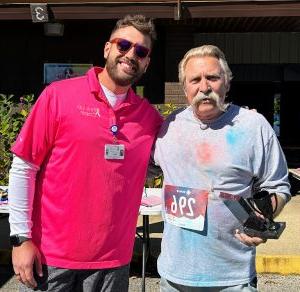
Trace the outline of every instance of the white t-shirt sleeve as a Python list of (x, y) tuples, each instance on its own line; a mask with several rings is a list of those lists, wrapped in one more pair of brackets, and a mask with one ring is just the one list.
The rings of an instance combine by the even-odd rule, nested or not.
[(10, 235), (16, 235), (16, 234), (30, 238), (31, 238), (31, 234), (32, 222), (31, 218), (35, 188), (35, 183), (37, 171), (39, 170), (39, 167), (22, 159), (18, 156), (14, 156), (11, 168), (9, 174), (9, 184), (8, 191), (9, 207), (9, 211)]

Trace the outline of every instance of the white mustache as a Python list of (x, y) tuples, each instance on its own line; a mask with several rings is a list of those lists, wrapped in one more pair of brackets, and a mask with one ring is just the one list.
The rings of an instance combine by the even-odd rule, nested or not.
[(194, 97), (192, 101), (192, 106), (195, 108), (193, 109), (198, 108), (199, 105), (203, 100), (208, 99), (209, 99), (215, 102), (217, 107), (222, 111), (225, 111), (227, 106), (227, 105), (222, 102), (221, 103), (221, 99), (219, 95), (213, 91), (211, 91), (207, 94), (201, 92)]

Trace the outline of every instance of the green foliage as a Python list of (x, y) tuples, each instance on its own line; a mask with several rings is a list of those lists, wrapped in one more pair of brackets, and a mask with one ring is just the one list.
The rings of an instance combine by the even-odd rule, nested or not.
[(163, 117), (165, 118), (169, 115), (174, 111), (178, 109), (187, 106), (184, 104), (179, 104), (167, 103), (165, 104), (158, 104), (154, 105), (156, 109), (160, 112)]
[(145, 187), (150, 188), (162, 188), (163, 184), (163, 174), (160, 175), (155, 177), (150, 179), (151, 178), (147, 178), (145, 185)]
[(10, 148), (21, 128), (29, 112), (34, 100), (34, 96), (33, 94), (21, 96), (18, 102), (14, 101), (13, 95), (0, 94), (0, 185), (8, 185), (8, 174), (11, 163), (12, 157), (10, 150)]

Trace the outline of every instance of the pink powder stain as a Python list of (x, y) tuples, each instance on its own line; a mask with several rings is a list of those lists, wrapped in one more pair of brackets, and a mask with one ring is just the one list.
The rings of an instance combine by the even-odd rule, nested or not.
[(197, 147), (197, 157), (198, 161), (202, 164), (211, 164), (215, 159), (215, 152), (213, 148), (214, 148), (211, 144), (204, 142), (205, 143), (200, 143)]

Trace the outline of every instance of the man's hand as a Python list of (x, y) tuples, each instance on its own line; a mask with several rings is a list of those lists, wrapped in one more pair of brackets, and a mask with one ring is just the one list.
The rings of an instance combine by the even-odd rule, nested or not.
[(253, 246), (255, 247), (262, 243), (264, 243), (268, 240), (257, 237), (251, 237), (244, 233), (241, 233), (240, 230), (236, 230), (235, 233), (235, 237), (241, 242), (248, 246)]
[(42, 271), (41, 256), (39, 251), (32, 241), (29, 240), (24, 242), (18, 247), (13, 247), (12, 256), (13, 267), (16, 275), (17, 279), (29, 288), (33, 288), (37, 287), (37, 283), (33, 275), (33, 270), (35, 266), (37, 274), (41, 277), (43, 276)]

